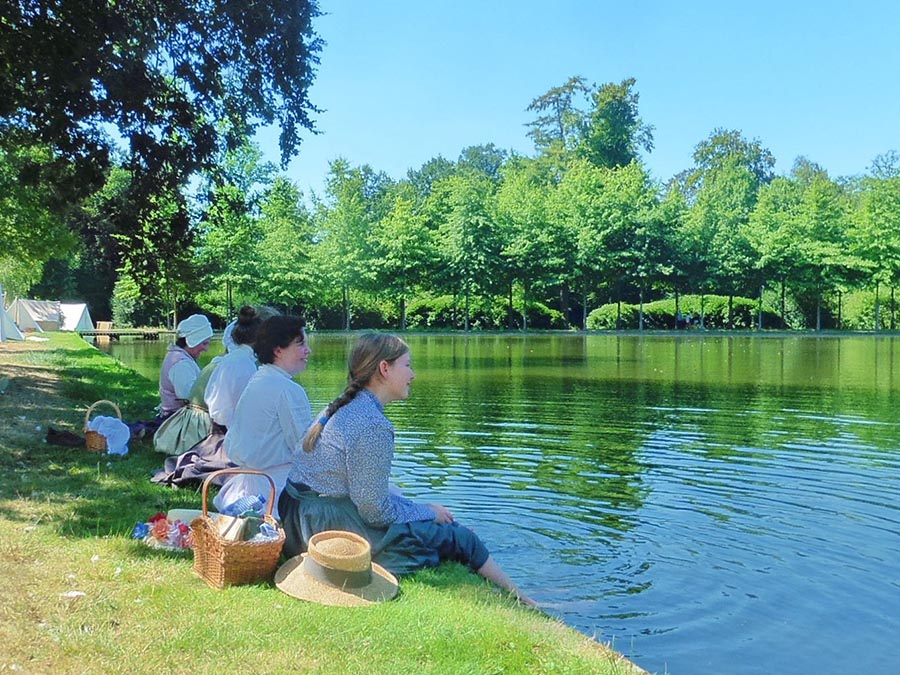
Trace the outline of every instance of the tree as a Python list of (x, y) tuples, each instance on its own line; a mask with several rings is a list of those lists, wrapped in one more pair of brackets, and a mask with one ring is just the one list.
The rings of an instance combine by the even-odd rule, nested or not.
[(685, 232), (695, 251), (694, 263), (702, 290), (716, 290), (729, 294), (729, 328), (732, 324), (732, 303), (735, 294), (749, 289), (757, 279), (753, 277), (758, 268), (755, 262), (755, 254), (746, 235), (749, 217), (755, 206), (760, 187), (772, 179), (773, 155), (757, 141), (746, 141), (740, 132), (715, 129), (709, 138), (696, 146), (694, 153), (695, 168), (683, 175), (682, 187), (690, 205)]
[(773, 179), (774, 173), (775, 158), (769, 150), (763, 147), (758, 139), (747, 141), (740, 131), (716, 128), (708, 138), (697, 145), (693, 153), (694, 167), (687, 177), (688, 188), (699, 188), (705, 175), (729, 163), (741, 165), (751, 173), (757, 185), (765, 184)]
[[(900, 195), (900, 171), (875, 170), (874, 175), (863, 178), (858, 199), (858, 207), (854, 214), (851, 234), (854, 251), (871, 266), (872, 278), (876, 286), (875, 330), (880, 328), (880, 307), (877, 290), (881, 284), (890, 285), (892, 289), (900, 280)], [(894, 325), (892, 305), (892, 330)]]
[(413, 188), (420, 202), (424, 202), (431, 193), (433, 185), (437, 182), (455, 173), (456, 165), (439, 154), (437, 157), (428, 160), (418, 169), (409, 169), (407, 173), (407, 181)]
[(199, 264), (207, 273), (207, 283), (203, 295), (208, 305), (215, 306), (216, 310), (230, 319), (234, 314), (234, 307), (257, 301), (259, 261), (257, 246), (262, 237), (257, 220), (250, 211), (245, 200), (245, 194), (233, 185), (222, 185), (215, 188), (210, 198), (210, 203), (203, 219), (199, 247)]
[(556, 197), (555, 220), (557, 227), (568, 229), (575, 246), (572, 281), (581, 285), (586, 317), (589, 289), (597, 286), (618, 287), (622, 281), (634, 281), (641, 290), (650, 276), (653, 265), (645, 258), (657, 245), (651, 241), (656, 231), (649, 221), (655, 202), (655, 193), (643, 168), (635, 161), (625, 167), (612, 169), (599, 167), (583, 159), (574, 162), (558, 189)]
[(205, 185), (198, 200), (200, 209), (204, 209), (200, 216), (198, 263), (207, 274), (207, 283), (201, 295), (222, 314), (230, 318), (234, 315), (234, 308), (257, 300), (259, 259), (257, 255), (257, 246), (262, 237), (258, 222), (259, 202), (261, 195), (271, 187), (275, 167), (270, 163), (262, 161), (262, 153), (254, 143), (247, 142), (232, 150), (221, 153), (215, 169), (205, 174)]
[(561, 86), (554, 87), (532, 101), (525, 110), (539, 114), (536, 119), (526, 124), (530, 129), (527, 134), (533, 139), (536, 149), (541, 157), (550, 164), (557, 176), (561, 175), (568, 163), (571, 154), (581, 140), (587, 112), (577, 105), (580, 98), (585, 106), (589, 103), (592, 88), (582, 76), (572, 76)]
[(431, 200), (439, 202), (445, 217), (441, 219), (438, 231), (438, 245), (446, 280), (455, 295), (462, 297), (464, 302), (464, 330), (469, 331), (473, 296), (488, 296), (493, 292), (498, 275), (496, 261), (500, 259), (500, 239), (490, 212), (490, 202), (495, 186), (485, 174), (470, 170), (457, 173), (435, 185)]
[(498, 148), (492, 143), (485, 145), (468, 146), (461, 152), (457, 165), (457, 169), (462, 171), (471, 170), (484, 174), (497, 184), (501, 179), (501, 168), (510, 155), (507, 151)]
[(639, 94), (633, 90), (636, 82), (635, 78), (628, 78), (617, 84), (607, 83), (602, 85), (592, 93), (593, 108), (585, 121), (581, 139), (578, 145), (577, 152), (597, 166), (608, 168), (623, 167), (639, 159), (640, 150), (651, 152), (653, 147), (653, 128), (641, 121), (638, 111)]
[(12, 295), (24, 295), (40, 278), (45, 263), (52, 258), (70, 253), (76, 245), (76, 239), (67, 226), (65, 219), (67, 210), (64, 205), (65, 197), (58, 192), (53, 184), (40, 182), (34, 185), (26, 185), (20, 180), (20, 176), (42, 172), (42, 167), (52, 160), (52, 152), (45, 147), (26, 146), (13, 150), (0, 149), (0, 266), (0, 272), (7, 291)]
[(285, 177), (279, 177), (261, 199), (260, 208), (261, 213), (257, 225), (260, 235), (255, 257), (261, 262), (257, 275), (258, 293), (264, 301), (276, 303), (289, 309), (311, 306), (320, 290), (317, 271), (314, 266), (315, 231), (312, 216), (303, 205), (301, 191)]
[(518, 280), (522, 290), (522, 328), (528, 330), (528, 308), (536, 290), (559, 286), (569, 269), (564, 230), (551, 224), (550, 210), (553, 185), (541, 174), (539, 163), (531, 159), (513, 158), (504, 168), (502, 180), (494, 201), (494, 218), (501, 229), (502, 251), (510, 297), (508, 321), (511, 325), (513, 284)]
[[(315, 0), (256, 3), (233, 2), (201, 3), (179, 0), (161, 3), (144, 0), (0, 0), (0, 56), (0, 148), (39, 144), (53, 149), (53, 160), (42, 172), (17, 174), (24, 185), (36, 185), (50, 180), (74, 202), (97, 189), (102, 182), (115, 148), (123, 147), (123, 165), (131, 174), (129, 217), (116, 220), (117, 232), (123, 237), (125, 262), (144, 287), (152, 286), (164, 263), (152, 241), (167, 240), (188, 248), (192, 234), (184, 200), (174, 200), (179, 210), (167, 218), (159, 218), (159, 197), (180, 191), (197, 171), (210, 167), (219, 149), (236, 147), (261, 124), (279, 123), (282, 159), (285, 163), (298, 149), (300, 128), (315, 130), (310, 115), (317, 111), (307, 98), (322, 44), (312, 31), (312, 19), (319, 14)], [(60, 166), (71, 167), (72, 180), (59, 180)]]
[(807, 183), (803, 184), (803, 193), (797, 219), (798, 232), (795, 237), (795, 266), (798, 272), (798, 291), (814, 296), (816, 304), (816, 331), (822, 328), (821, 312), (823, 296), (852, 276), (858, 262), (849, 250), (847, 236), (849, 228), (849, 200), (840, 187), (822, 171), (811, 176)]
[(400, 184), (389, 194), (390, 210), (378, 224), (373, 234), (374, 253), (374, 263), (376, 271), (375, 287), (397, 300), (399, 306), (400, 330), (406, 330), (406, 308), (407, 300), (415, 287), (424, 282), (429, 269), (436, 258), (435, 246), (430, 231), (426, 225), (426, 216), (416, 205), (414, 192), (410, 184)]
[(374, 275), (372, 247), (372, 234), (376, 223), (384, 217), (386, 210), (383, 198), (391, 183), (385, 174), (375, 172), (367, 165), (353, 169), (345, 159), (339, 158), (330, 163), (326, 184), (325, 200), (317, 201), (317, 237), (321, 243), (316, 247), (317, 262), (322, 275), (334, 288), (340, 289), (344, 320), (343, 327), (349, 331), (351, 324), (351, 290), (366, 290)]
[(797, 182), (787, 177), (779, 176), (760, 189), (757, 202), (750, 217), (747, 230), (748, 238), (755, 253), (755, 267), (758, 271), (763, 284), (772, 279), (777, 279), (781, 287), (781, 306), (780, 313), (783, 329), (787, 326), (785, 318), (785, 301), (787, 284), (796, 277), (795, 268), (796, 257), (794, 253), (796, 227), (795, 222), (802, 197), (801, 189)]
[[(102, 188), (71, 209), (66, 217), (67, 230), (77, 235), (77, 242), (69, 255), (49, 260), (44, 266), (42, 281), (31, 289), (34, 296), (58, 299), (72, 298), (85, 301), (88, 305), (92, 316), (95, 320), (106, 320), (112, 317), (111, 300), (122, 263), (121, 243), (115, 237), (114, 219), (118, 213), (129, 211), (124, 197), (130, 185), (130, 176), (125, 170), (114, 166), (110, 171)], [(145, 300), (150, 300), (145, 293)]]

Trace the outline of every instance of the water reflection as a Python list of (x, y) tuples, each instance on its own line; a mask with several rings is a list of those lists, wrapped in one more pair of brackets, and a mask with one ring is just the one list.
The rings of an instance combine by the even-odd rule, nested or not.
[[(485, 538), (502, 564), (546, 609), (582, 631), (613, 643), (648, 670), (676, 673), (893, 673), (893, 640), (900, 626), (900, 514), (895, 503), (900, 485), (895, 357), (899, 341), (889, 338), (708, 337), (690, 334), (677, 337), (587, 336), (410, 336), (416, 379), (410, 401), (387, 408), (398, 429), (395, 480), (413, 497), (446, 503)], [(346, 354), (353, 337), (313, 333), (311, 367), (300, 378), (316, 408), (326, 403), (343, 387)], [(165, 345), (112, 346), (118, 357), (155, 377)]]

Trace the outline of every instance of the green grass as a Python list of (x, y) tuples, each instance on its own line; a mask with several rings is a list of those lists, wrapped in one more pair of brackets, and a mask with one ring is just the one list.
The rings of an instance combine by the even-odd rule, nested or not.
[(0, 672), (12, 670), (29, 673), (217, 673), (221, 671), (339, 673), (633, 673), (633, 666), (616, 653), (540, 613), (527, 610), (461, 566), (450, 564), (401, 579), (401, 595), (391, 602), (360, 609), (324, 607), (292, 599), (268, 584), (212, 590), (191, 573), (192, 556), (152, 550), (129, 538), (133, 525), (160, 510), (200, 507), (199, 492), (152, 485), (147, 478), (163, 461), (148, 442), (132, 443), (130, 456), (119, 458), (44, 443), (47, 426), (81, 432), (87, 406), (101, 398), (118, 402), (126, 420), (150, 416), (156, 401), (155, 386), (70, 334), (51, 334), (48, 343), (25, 343), (0, 351), (0, 378), (10, 378), (8, 387), (0, 396), (0, 635)]

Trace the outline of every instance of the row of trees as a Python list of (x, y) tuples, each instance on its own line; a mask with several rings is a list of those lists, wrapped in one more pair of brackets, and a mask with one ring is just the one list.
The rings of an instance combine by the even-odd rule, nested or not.
[[(811, 161), (799, 158), (788, 175), (773, 175), (774, 157), (756, 141), (748, 141), (737, 131), (717, 130), (695, 148), (695, 166), (662, 186), (654, 181), (634, 154), (600, 163), (577, 142), (572, 149), (539, 152), (535, 157), (513, 156), (490, 145), (466, 148), (455, 163), (437, 157), (397, 182), (367, 166), (354, 167), (339, 158), (331, 164), (324, 191), (307, 210), (298, 190), (282, 177), (261, 193), (255, 211), (214, 209), (199, 252), (206, 265), (225, 263), (209, 274), (202, 302), (225, 312), (225, 287), (242, 300), (271, 301), (302, 309), (330, 327), (348, 327), (362, 324), (432, 326), (543, 327), (586, 326), (590, 310), (606, 303), (670, 297), (688, 293), (759, 297), (765, 287), (778, 291), (777, 315), (787, 317), (786, 303), (795, 308), (794, 320), (818, 327), (839, 322), (840, 295), (859, 289), (893, 289), (900, 272), (900, 158), (892, 153), (877, 159), (869, 175), (836, 181)], [(590, 126), (582, 137), (596, 139), (600, 134)]]
[(640, 118), (634, 79), (595, 85), (577, 76), (531, 101), (534, 155), (523, 157), (488, 144), (467, 147), (454, 162), (438, 156), (396, 181), (367, 165), (353, 166), (339, 157), (331, 163), (324, 192), (306, 197), (248, 142), (259, 123), (280, 122), (283, 160), (296, 151), (301, 127), (313, 130), (307, 93), (320, 45), (311, 28), (315, 2), (277, 3), (278, 11), (244, 12), (241, 3), (168, 3), (160, 15), (156, 3), (133, 0), (125, 8), (63, 0), (28, 2), (1, 0), (0, 49), (9, 65), (0, 80), (0, 274), (9, 290), (43, 297), (84, 297), (96, 316), (137, 323), (160, 322), (170, 313), (200, 309), (226, 316), (243, 302), (265, 302), (308, 314), (319, 326), (550, 327), (586, 326), (590, 310), (611, 302), (642, 302), (687, 293), (758, 297), (765, 287), (778, 289), (782, 318), (791, 304), (811, 326), (840, 319), (834, 298), (854, 289), (892, 289), (900, 272), (900, 160), (894, 152), (878, 157), (867, 175), (835, 180), (814, 163), (800, 157), (787, 175), (775, 176), (772, 153), (737, 130), (716, 129), (695, 147), (693, 166), (663, 183), (649, 174), (640, 157), (653, 148), (653, 129)]
[(532, 101), (535, 155), (523, 158), (488, 144), (464, 149), (455, 163), (438, 156), (396, 181), (367, 165), (353, 166), (341, 158), (331, 163), (323, 195), (313, 195), (308, 206), (298, 189), (260, 161), (260, 152), (249, 146), (229, 156), (227, 181), (212, 188), (193, 269), (207, 270), (196, 296), (200, 303), (225, 315), (236, 301), (272, 302), (306, 313), (328, 328), (379, 325), (398, 327), (585, 327), (590, 311), (609, 302), (641, 302), (665, 296), (678, 298), (685, 293), (759, 297), (764, 288), (776, 289), (778, 302), (773, 312), (794, 325), (835, 325), (840, 322), (840, 295), (859, 289), (892, 289), (900, 272), (900, 156), (890, 152), (876, 159), (866, 176), (835, 180), (813, 162), (799, 157), (788, 175), (774, 175), (775, 157), (757, 140), (747, 140), (739, 131), (717, 129), (695, 147), (692, 167), (662, 184), (651, 178), (639, 156), (652, 148), (652, 129), (640, 120), (634, 80), (589, 87), (578, 77)]

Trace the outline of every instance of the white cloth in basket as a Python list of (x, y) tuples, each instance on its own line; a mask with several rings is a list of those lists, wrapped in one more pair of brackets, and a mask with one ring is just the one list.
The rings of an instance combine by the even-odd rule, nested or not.
[(99, 416), (92, 419), (88, 425), (88, 429), (96, 432), (100, 434), (105, 438), (107, 446), (107, 454), (116, 455), (124, 455), (128, 453), (128, 443), (131, 433), (129, 427), (118, 418), (106, 416)]

